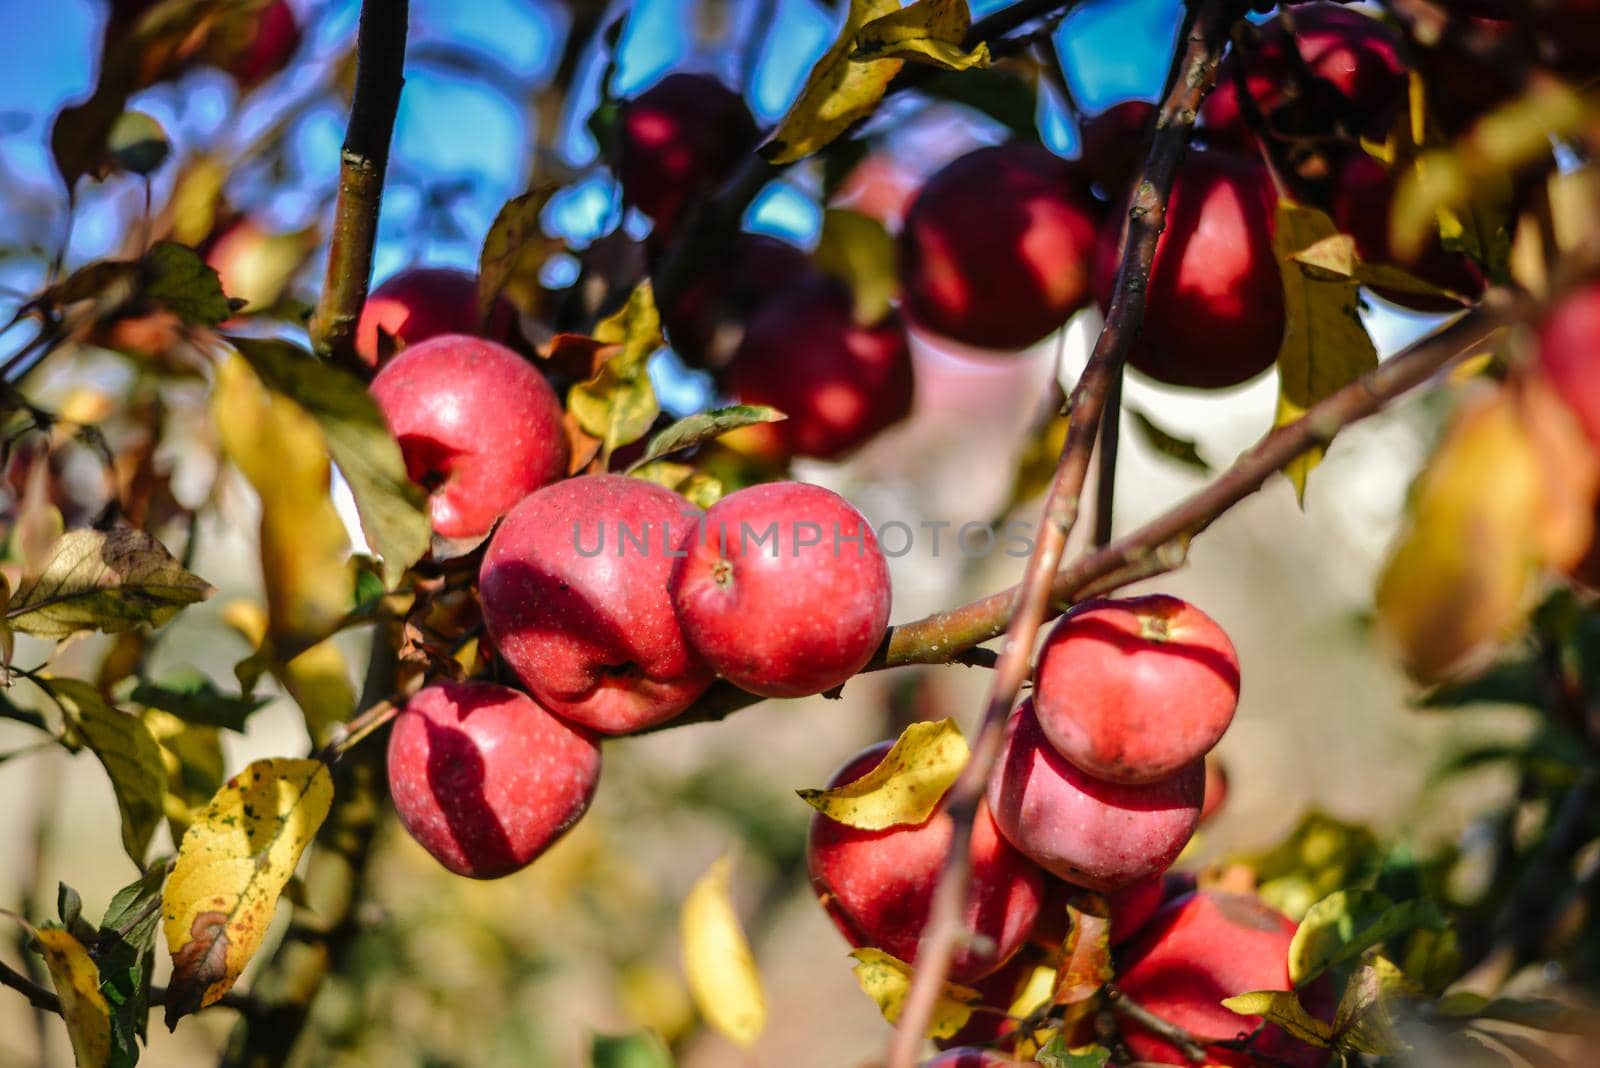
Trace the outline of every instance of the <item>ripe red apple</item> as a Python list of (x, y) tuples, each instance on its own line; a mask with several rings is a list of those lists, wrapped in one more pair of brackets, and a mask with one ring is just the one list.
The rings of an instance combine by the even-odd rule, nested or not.
[(487, 534), (496, 520), (527, 494), (566, 475), (568, 451), (561, 404), (541, 373), (517, 353), (492, 341), (448, 333), (409, 347), (380, 369), (369, 387), (398, 441), (411, 479), (431, 492), (430, 509), (435, 532), (446, 538), (475, 538)]
[(694, 274), (661, 310), (667, 338), (675, 350), (691, 363), (715, 367), (725, 365), (738, 346), (748, 319), (762, 306), (790, 288), (817, 277), (819, 273), (803, 249), (763, 234), (741, 233), (725, 246), (722, 257)]
[(474, 274), (454, 268), (421, 266), (402, 269), (370, 292), (356, 327), (356, 351), (367, 364), (377, 366), (380, 357), (379, 330), (391, 336), (403, 347), (443, 334), (479, 334), (497, 341), (509, 341), (515, 334), (516, 312), (504, 297), (497, 301), (486, 324), (478, 315), (478, 280)]
[(745, 690), (768, 697), (796, 697), (824, 692), (844, 683), (867, 663), (883, 639), (892, 605), (888, 566), (868, 521), (842, 497), (819, 486), (792, 481), (753, 485), (722, 498), (705, 513), (685, 558), (673, 570), (670, 589), (678, 618), (691, 645), (718, 674)]
[[(1284, 295), (1271, 243), (1276, 195), (1264, 166), (1256, 161), (1216, 151), (1193, 151), (1180, 166), (1171, 194), (1165, 228), (1157, 244), (1143, 326), (1129, 354), (1130, 365), (1163, 383), (1194, 388), (1221, 388), (1245, 382), (1274, 364), (1285, 329)], [(1117, 213), (1102, 228), (1097, 258), (1096, 295), (1104, 308), (1110, 301), (1120, 260), (1125, 213)]]
[(1033, 699), (1038, 721), (1054, 749), (1083, 771), (1099, 779), (1121, 783), (1145, 783), (1165, 778), (1203, 757), (1216, 745), (1230, 724), (1238, 703), (1240, 680), (1237, 657), (1229, 638), (1213, 620), (1189, 603), (1168, 595), (1082, 602), (1063, 616), (1051, 630), (1037, 658)]
[[(977, 1047), (964, 1047), (946, 1051), (923, 1063), (922, 1068), (1018, 1068), (1020, 1062), (996, 1051)], [(1031, 1064), (1036, 1062), (1025, 1062)]]
[[(1117, 981), (1119, 990), (1140, 1006), (1206, 1042), (1225, 1041), (1254, 1032), (1261, 1018), (1237, 1015), (1220, 1004), (1223, 999), (1255, 990), (1291, 990), (1286, 956), (1297, 925), (1250, 895), (1202, 890), (1168, 903), (1156, 916), (1122, 962)], [(1270, 1063), (1315, 1068), (1327, 1062), (1327, 1051), (1309, 1047), (1269, 1024), (1254, 1047)], [(1158, 1063), (1187, 1064), (1184, 1054), (1167, 1040), (1124, 1020), (1123, 1036), (1136, 1059)], [(1207, 1046), (1207, 1063), (1246, 1067), (1257, 1063), (1248, 1053)], [(1323, 993), (1314, 987), (1305, 1002), (1309, 1011), (1322, 1012)]]
[(1040, 963), (1039, 957), (1023, 948), (995, 973), (968, 984), (981, 995), (980, 1007), (956, 1033), (947, 1038), (934, 1038), (934, 1045), (943, 1050), (954, 1050), (963, 1047), (983, 1046), (992, 1049), (1015, 1045), (1006, 1039), (1016, 1032), (1018, 1020), (1008, 1015), (1008, 1011), (1021, 992), (1022, 985), (1030, 978)]
[(1056, 329), (1090, 299), (1090, 265), (1099, 213), (1079, 166), (1035, 145), (1011, 144), (980, 149), (958, 158), (928, 179), (909, 208), (901, 235), (900, 276), (909, 319), (933, 332), (982, 349), (1023, 349)]
[(690, 648), (675, 616), (666, 585), (676, 559), (686, 551), (701, 512), (682, 496), (642, 479), (613, 475), (596, 475), (563, 480), (529, 495), (508, 514), (491, 540), (480, 570), (480, 593), (485, 624), (495, 648), (539, 702), (559, 715), (603, 733), (620, 734), (663, 722), (685, 710), (709, 685), (714, 675)]
[(413, 696), (395, 720), (388, 748), (388, 773), (391, 796), (402, 823), (411, 836), (451, 872), (476, 878), (495, 878), (523, 868), (542, 853), (584, 814), (595, 792), (601, 765), (600, 749), (590, 734), (557, 718), (524, 694), (492, 683), (443, 681), (433, 683)]
[(1028, 700), (1013, 713), (1007, 727), (1005, 747), (988, 786), (988, 802), (998, 828), (1014, 846), (1054, 875), (1081, 886), (1101, 891), (1116, 890), (1165, 871), (1188, 842), (1197, 824), (1204, 783), (1203, 763), (1198, 760), (1168, 778), (1137, 786), (1097, 781), (1068, 762), (1048, 743)]
[(1600, 446), (1600, 283), (1590, 283), (1567, 294), (1561, 299), (1540, 330), (1538, 348), (1539, 364), (1556, 392), (1573, 412), (1592, 442)]
[[(1328, 125), (1331, 116), (1344, 116), (1356, 133), (1367, 133), (1382, 140), (1406, 95), (1407, 68), (1401, 57), (1399, 36), (1383, 22), (1335, 3), (1319, 2), (1298, 5), (1292, 15), (1293, 34), (1279, 15), (1261, 26), (1259, 47), (1244, 59), (1246, 82), (1260, 110), (1276, 130), (1316, 132)], [(1207, 144), (1255, 153), (1257, 147), (1241, 112), (1233, 67), (1241, 58), (1230, 52), (1220, 68), (1216, 86), (1201, 106), (1200, 117)], [(1296, 48), (1310, 76), (1300, 87), (1305, 96), (1297, 101), (1291, 96), (1299, 66), (1292, 57)], [(1286, 117), (1279, 109), (1297, 113)]]
[(1142, 100), (1127, 100), (1119, 103), (1083, 120), (1080, 128), (1082, 165), (1100, 191), (1115, 202), (1123, 198), (1127, 185), (1145, 160), (1157, 110), (1155, 104)]
[[(850, 827), (815, 813), (807, 841), (807, 862), (813, 887), (835, 924), (853, 946), (874, 946), (907, 963), (914, 963), (936, 884), (951, 843), (954, 823), (942, 807), (921, 824), (873, 831)], [(972, 885), (964, 917), (972, 940), (959, 948), (949, 974), (955, 982), (972, 982), (995, 972), (1022, 947), (1037, 917), (1043, 886), (1043, 874), (999, 835), (986, 807), (980, 807), (974, 822), (971, 843)], [(850, 760), (830, 779), (829, 788), (852, 782), (877, 765), (893, 744), (887, 742), (868, 748)]]
[[(1331, 214), (1341, 231), (1353, 235), (1361, 258), (1370, 263), (1398, 263), (1420, 279), (1468, 298), (1477, 298), (1486, 287), (1483, 275), (1467, 256), (1446, 251), (1437, 237), (1415, 261), (1407, 264), (1394, 255), (1390, 241), (1390, 218), (1395, 182), (1384, 166), (1361, 150), (1349, 154), (1336, 171)], [(1433, 297), (1378, 287), (1375, 292), (1388, 301), (1417, 311), (1436, 312), (1460, 311), (1461, 303), (1445, 297)]]
[[(1157, 910), (1164, 899), (1163, 875), (1154, 875), (1102, 895), (1110, 909), (1110, 941), (1112, 945), (1120, 944), (1135, 935)], [(1032, 937), (1035, 944), (1059, 952), (1069, 932), (1067, 905), (1073, 894), (1082, 892), (1081, 888), (1053, 876), (1047, 876), (1045, 896)]]
[(708, 74), (673, 73), (623, 105), (618, 134), (619, 176), (625, 201), (653, 219), (657, 236), (668, 237), (686, 209), (696, 200), (715, 192), (756, 144), (757, 128), (742, 97)]
[(742, 403), (771, 405), (786, 413), (787, 420), (750, 427), (745, 438), (758, 451), (776, 458), (798, 455), (837, 460), (909, 413), (914, 390), (910, 349), (897, 315), (870, 326), (855, 322), (852, 296), (831, 279), (798, 286), (773, 300), (750, 319), (740, 345), (724, 375), (728, 389)]

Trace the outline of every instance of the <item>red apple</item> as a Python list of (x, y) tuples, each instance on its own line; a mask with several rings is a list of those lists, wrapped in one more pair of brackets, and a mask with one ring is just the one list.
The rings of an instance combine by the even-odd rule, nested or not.
[[(869, 831), (840, 824), (819, 814), (813, 816), (807, 843), (807, 859), (812, 885), (832, 919), (852, 946), (874, 946), (905, 962), (914, 963), (938, 878), (950, 846), (954, 823), (942, 807), (922, 824)], [(986, 808), (981, 806), (974, 823), (971, 842), (972, 885), (964, 918), (973, 939), (959, 948), (949, 974), (955, 982), (972, 982), (995, 972), (1022, 947), (1037, 917), (1042, 891), (1043, 874), (1000, 837)], [(887, 742), (868, 748), (849, 761), (830, 779), (829, 788), (852, 782), (877, 765), (893, 744)]]
[(1214, 621), (1187, 602), (1164, 594), (1116, 600), (1094, 600), (1077, 605), (1055, 624), (1037, 658), (1033, 701), (1040, 726), (1056, 751), (1093, 777), (1117, 783), (1145, 783), (1165, 778), (1200, 759), (1216, 745), (1231, 722), (1238, 703), (1240, 680), (1237, 656), (1226, 634)]
[(379, 330), (391, 336), (402, 346), (411, 345), (442, 334), (478, 334), (497, 341), (510, 341), (515, 334), (516, 310), (503, 298), (497, 301), (486, 324), (478, 315), (478, 281), (475, 275), (456, 268), (423, 266), (403, 269), (375, 288), (368, 296), (357, 325), (355, 348), (367, 365), (377, 366), (380, 356)]
[(448, 333), (407, 348), (378, 371), (369, 388), (398, 440), (411, 479), (431, 492), (430, 509), (435, 531), (442, 537), (468, 539), (486, 535), (496, 520), (527, 494), (567, 474), (568, 450), (561, 404), (542, 374), (519, 354), (492, 341)]
[(1561, 299), (1540, 330), (1538, 348), (1539, 364), (1557, 393), (1575, 415), (1590, 439), (1600, 446), (1600, 283), (1590, 283), (1567, 294)]
[(929, 178), (909, 208), (901, 235), (900, 275), (909, 319), (933, 332), (982, 348), (1013, 350), (1026, 347), (1055, 330), (1090, 299), (1090, 265), (1099, 213), (1078, 166), (1036, 145), (1010, 144), (980, 149), (959, 158)]
[[(1245, 382), (1274, 364), (1285, 330), (1284, 294), (1271, 243), (1276, 196), (1264, 166), (1255, 161), (1219, 152), (1194, 151), (1180, 165), (1171, 195), (1165, 229), (1157, 244), (1143, 326), (1129, 354), (1130, 365), (1163, 383), (1194, 388), (1221, 388)], [(1100, 232), (1095, 291), (1103, 307), (1110, 301), (1120, 260), (1125, 213), (1118, 213)]]
[(225, 295), (245, 301), (242, 310), (254, 313), (267, 310), (277, 303), (307, 260), (312, 246), (303, 234), (270, 232), (246, 215), (221, 228), (209, 241), (205, 250), (206, 264), (216, 270)]
[(508, 514), (492, 538), (480, 569), (480, 593), (485, 623), (495, 648), (539, 702), (563, 717), (606, 734), (626, 733), (669, 720), (687, 708), (708, 686), (714, 676), (689, 647), (675, 615), (666, 586), (674, 563), (686, 550), (701, 512), (680, 495), (642, 479), (613, 475), (596, 475), (563, 480), (529, 495)]
[[(1155, 875), (1102, 895), (1110, 910), (1110, 941), (1112, 945), (1120, 944), (1135, 935), (1158, 909), (1164, 899), (1164, 875)], [(1032, 935), (1032, 941), (1048, 950), (1059, 951), (1069, 932), (1067, 905), (1072, 895), (1084, 892), (1081, 888), (1053, 876), (1047, 876), (1044, 901)]]
[(476, 878), (496, 878), (520, 869), (540, 855), (584, 814), (595, 792), (601, 765), (600, 748), (589, 734), (555, 717), (523, 693), (490, 683), (439, 681), (416, 693), (395, 720), (387, 752), (390, 793), (402, 823), (413, 838), (451, 872)]
[(819, 486), (794, 481), (753, 485), (722, 498), (706, 512), (685, 558), (674, 569), (670, 587), (677, 616), (690, 643), (718, 674), (745, 690), (767, 697), (795, 697), (820, 693), (843, 684), (866, 664), (882, 641), (890, 615), (891, 591), (887, 564), (868, 521), (843, 498)]
[[(1171, 902), (1159, 912), (1122, 962), (1117, 981), (1119, 990), (1144, 1009), (1207, 1042), (1226, 1041), (1252, 1033), (1262, 1022), (1260, 1018), (1238, 1015), (1219, 1004), (1225, 998), (1256, 990), (1291, 990), (1286, 956), (1297, 925), (1250, 895), (1204, 890)], [(1269, 1063), (1314, 1068), (1327, 1062), (1327, 1051), (1304, 1045), (1270, 1024), (1254, 1046)], [(1138, 1061), (1187, 1065), (1183, 1052), (1166, 1040), (1124, 1019), (1122, 1035)], [(1258, 1063), (1247, 1053), (1208, 1046), (1207, 1063), (1246, 1067)], [(1306, 1006), (1313, 1012), (1322, 1010), (1320, 991), (1314, 990)]]
[(213, 26), (204, 54), (208, 60), (227, 71), (244, 90), (254, 88), (287, 66), (301, 43), (302, 33), (291, 4), (284, 0), (275, 0), (257, 12), (227, 12)]
[(1082, 165), (1100, 191), (1115, 202), (1123, 198), (1127, 185), (1145, 161), (1157, 110), (1155, 104), (1142, 100), (1127, 100), (1083, 120), (1080, 128)]
[(740, 402), (774, 406), (788, 415), (785, 421), (749, 427), (747, 438), (757, 450), (778, 458), (795, 455), (837, 460), (909, 413), (914, 392), (909, 344), (896, 315), (870, 326), (855, 322), (852, 296), (842, 287), (829, 280), (798, 286), (774, 300), (752, 317), (725, 376), (728, 389)]
[[(1326, 126), (1333, 115), (1347, 118), (1355, 131), (1383, 139), (1406, 94), (1407, 68), (1401, 57), (1399, 36), (1382, 21), (1333, 3), (1320, 2), (1297, 5), (1292, 16), (1293, 34), (1281, 15), (1261, 26), (1259, 47), (1245, 58), (1246, 82), (1262, 113), (1276, 129), (1295, 131)], [(1199, 112), (1207, 143), (1254, 153), (1256, 146), (1242, 115), (1233, 68), (1240, 60), (1237, 54), (1230, 54), (1221, 65), (1215, 89), (1208, 95)], [(1306, 97), (1295, 101), (1291, 95), (1299, 67), (1291, 56), (1297, 48), (1304, 70), (1312, 76), (1301, 87)], [(1277, 114), (1280, 109), (1298, 111), (1300, 121)]]
[[(1336, 173), (1331, 214), (1341, 230), (1353, 236), (1362, 259), (1371, 263), (1399, 263), (1420, 279), (1468, 298), (1477, 298), (1485, 288), (1484, 276), (1467, 256), (1446, 251), (1437, 237), (1415, 262), (1405, 263), (1394, 255), (1390, 242), (1390, 214), (1396, 184), (1384, 166), (1377, 160), (1358, 150), (1348, 155)], [(1445, 297), (1434, 297), (1408, 293), (1390, 288), (1375, 288), (1376, 294), (1391, 302), (1417, 311), (1442, 312), (1461, 309), (1461, 302)]]
[[(922, 1068), (1019, 1068), (1020, 1063), (1005, 1055), (994, 1051), (977, 1047), (964, 1047), (946, 1051), (923, 1063)], [(1036, 1062), (1025, 1062), (1030, 1065)]]
[(988, 802), (998, 828), (1014, 846), (1051, 873), (1070, 882), (1099, 891), (1117, 890), (1167, 870), (1194, 832), (1203, 795), (1204, 770), (1199, 760), (1166, 779), (1139, 785), (1113, 784), (1092, 778), (1061, 757), (1047, 741), (1028, 700), (1013, 713), (1007, 727), (1005, 747), (988, 786)]
[(755, 123), (742, 97), (710, 75), (678, 73), (668, 76), (624, 105), (618, 130), (619, 176), (625, 201), (653, 219), (657, 236), (668, 236), (693, 201), (715, 192), (753, 148), (758, 137)]
[(723, 249), (724, 256), (693, 275), (661, 310), (667, 338), (675, 350), (692, 363), (715, 367), (724, 365), (737, 349), (749, 316), (790, 288), (820, 275), (807, 254), (796, 246), (765, 235), (740, 233)]

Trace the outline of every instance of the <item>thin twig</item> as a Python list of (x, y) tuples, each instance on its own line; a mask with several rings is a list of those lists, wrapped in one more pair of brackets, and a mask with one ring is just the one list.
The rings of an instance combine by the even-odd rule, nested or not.
[[(61, 1009), (59, 998), (54, 992), (0, 961), (0, 986), (11, 988), (22, 994), (35, 1009), (45, 1012), (60, 1015)], [(249, 1011), (256, 1005), (251, 995), (235, 992), (228, 992), (209, 1007), (221, 1007)], [(149, 1004), (159, 1006), (165, 1003), (167, 988), (154, 985), (150, 991)]]
[(1094, 534), (1094, 545), (1101, 548), (1110, 543), (1113, 534), (1117, 462), (1119, 447), (1123, 383), (1123, 375), (1119, 373), (1112, 379), (1101, 420), (1099, 449), (1098, 453)]
[(1106, 993), (1107, 1002), (1114, 1012), (1136, 1023), (1139, 1027), (1172, 1043), (1191, 1063), (1204, 1063), (1207, 1059), (1205, 1047), (1193, 1034), (1155, 1014), (1114, 988), (1107, 988)]

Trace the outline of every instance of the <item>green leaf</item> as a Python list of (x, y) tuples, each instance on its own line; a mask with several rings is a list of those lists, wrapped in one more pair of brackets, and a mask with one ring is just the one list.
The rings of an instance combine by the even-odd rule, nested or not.
[(161, 890), (168, 870), (165, 864), (155, 864), (141, 877), (115, 893), (100, 924), (99, 935), (92, 952), (100, 971), (103, 993), (110, 1006), (114, 1066), (133, 1065), (139, 1058), (139, 1041), (146, 1036), (149, 993), (153, 969), (155, 938), (160, 919)]
[(142, 259), (143, 284), (142, 290), (145, 297), (170, 311), (189, 324), (212, 327), (231, 317), (233, 309), (223, 290), (218, 274), (192, 249), (174, 242), (162, 241), (155, 244)]
[(592, 1039), (590, 1061), (592, 1068), (675, 1068), (673, 1057), (661, 1038), (652, 1031), (641, 1031), (620, 1035), (595, 1034)]
[(902, 68), (904, 60), (890, 58), (859, 61), (852, 58), (857, 34), (871, 21), (900, 11), (898, 0), (850, 0), (846, 18), (834, 43), (813, 67), (802, 89), (762, 151), (774, 163), (791, 163), (818, 151), (876, 108), (889, 84)]
[(47, 688), (61, 705), (71, 727), (101, 762), (110, 779), (121, 815), (123, 843), (130, 857), (141, 866), (151, 837), (164, 812), (163, 801), (166, 789), (166, 775), (158, 744), (140, 719), (111, 707), (92, 685), (79, 680), (53, 677), (46, 680)]
[(920, 91), (931, 98), (949, 101), (971, 109), (993, 120), (1008, 130), (1012, 140), (1038, 144), (1040, 137), (1037, 122), (1038, 105), (1037, 92), (1033, 85), (1000, 67), (961, 72), (937, 71), (920, 86)]
[(1176, 436), (1158, 426), (1139, 410), (1128, 406), (1127, 410), (1145, 443), (1159, 453), (1183, 465), (1203, 473), (1210, 473), (1211, 467), (1198, 453), (1196, 444), (1193, 440)]
[[(1378, 365), (1376, 349), (1358, 315), (1358, 285), (1349, 279), (1326, 280), (1308, 275), (1294, 258), (1304, 250), (1338, 233), (1337, 227), (1323, 211), (1280, 200), (1276, 210), (1273, 242), (1285, 293), (1286, 330), (1278, 356), (1280, 392), (1275, 425), (1282, 426), (1303, 416), (1315, 404)], [(1303, 506), (1308, 474), (1321, 461), (1322, 449), (1313, 450), (1290, 462), (1285, 469)]]
[(1381, 956), (1374, 956), (1352, 976), (1339, 1003), (1333, 1026), (1336, 1047), (1344, 1052), (1387, 1056), (1401, 1052), (1406, 1048), (1397, 1031), (1393, 1009), (1396, 1001), (1414, 996), (1420, 990), (1395, 964)]
[(969, 52), (961, 47), (971, 25), (971, 16), (967, 0), (917, 0), (906, 7), (868, 22), (856, 34), (850, 59), (858, 62), (888, 58), (916, 61), (949, 70), (962, 71), (991, 64), (988, 45), (981, 42)]
[(1221, 1004), (1230, 1011), (1246, 1016), (1260, 1017), (1276, 1025), (1292, 1036), (1306, 1043), (1323, 1048), (1329, 1047), (1333, 1041), (1332, 1029), (1328, 1024), (1309, 1013), (1302, 1005), (1297, 995), (1291, 991), (1255, 991), (1223, 999)]
[(663, 460), (656, 460), (634, 468), (629, 472), (632, 476), (657, 484), (680, 494), (702, 509), (707, 509), (724, 495), (724, 486), (721, 480), (715, 476), (695, 469), (690, 465)]
[(197, 671), (183, 675), (172, 677), (161, 683), (139, 682), (128, 697), (133, 703), (167, 712), (191, 724), (215, 727), (243, 733), (248, 717), (268, 703), (270, 699), (227, 694), (219, 690), (209, 678)]
[(82, 630), (124, 631), (142, 623), (161, 626), (183, 607), (208, 597), (214, 590), (208, 583), (182, 568), (158, 541), (137, 529), (118, 527), (109, 531), (73, 530), (58, 538), (39, 576), (24, 581), (6, 607), (6, 621), (12, 629), (39, 637), (60, 639)]
[(848, 209), (827, 208), (824, 213), (821, 234), (813, 259), (824, 272), (844, 282), (853, 293), (855, 318), (862, 324), (878, 323), (888, 314), (898, 290), (897, 245), (880, 220)]
[(1483, 704), (1498, 705), (1517, 705), (1542, 709), (1548, 698), (1548, 681), (1543, 668), (1534, 657), (1520, 656), (1499, 661), (1486, 671), (1467, 679), (1447, 681), (1424, 692), (1414, 702), (1417, 707), (1431, 709), (1454, 709)]
[(229, 339), (268, 388), (289, 398), (313, 417), (325, 436), (330, 453), (350, 487), (363, 531), (371, 548), (382, 557), (383, 580), (393, 589), (408, 568), (428, 551), (431, 529), (425, 493), (409, 479), (398, 445), (375, 401), (359, 380), (285, 342), (238, 338)]
[(680, 419), (653, 437), (642, 457), (628, 468), (628, 473), (635, 473), (645, 465), (662, 457), (708, 442), (732, 430), (751, 425), (784, 420), (788, 417), (777, 409), (765, 406), (740, 404), (714, 409)]
[(1297, 929), (1289, 949), (1288, 964), (1291, 983), (1300, 988), (1326, 971), (1356, 959), (1373, 946), (1420, 927), (1442, 929), (1446, 921), (1433, 901), (1419, 898), (1396, 904), (1387, 895), (1367, 890), (1340, 890), (1326, 897), (1311, 907)]
[(1074, 1050), (1068, 1047), (1064, 1038), (1057, 1033), (1035, 1056), (1036, 1063), (1043, 1068), (1105, 1068), (1111, 1057), (1111, 1051), (1101, 1045), (1094, 1045)]
[(1448, 995), (1436, 1003), (1434, 1010), (1438, 1016), (1454, 1019), (1490, 1020), (1553, 1033), (1579, 1035), (1593, 1034), (1593, 1017), (1581, 1008), (1548, 998), (1518, 998), (1506, 997), (1490, 999), (1476, 993), (1460, 992)]
[(659, 315), (648, 280), (636, 288), (623, 308), (597, 325), (594, 338), (606, 345), (621, 346), (616, 352), (604, 360), (593, 377), (572, 387), (567, 404), (583, 430), (602, 441), (601, 464), (607, 464), (614, 449), (638, 440), (651, 428), (660, 409), (648, 372), (648, 358), (664, 345)]

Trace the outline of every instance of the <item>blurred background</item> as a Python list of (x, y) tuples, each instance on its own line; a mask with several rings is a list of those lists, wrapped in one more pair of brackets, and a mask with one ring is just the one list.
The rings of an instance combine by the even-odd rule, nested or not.
[[(297, 1063), (321, 1065), (583, 1065), (592, 1033), (652, 1027), (668, 1038), (686, 1068), (744, 1065), (833, 1068), (865, 1063), (886, 1027), (849, 972), (846, 946), (809, 894), (802, 857), (809, 810), (792, 791), (821, 784), (850, 754), (922, 717), (952, 715), (970, 729), (987, 679), (979, 669), (944, 667), (881, 673), (852, 681), (841, 699), (762, 703), (727, 720), (607, 743), (605, 778), (591, 815), (531, 869), (491, 884), (450, 877), (390, 821), (385, 823), (351, 967), (323, 989)], [(1244, 667), (1244, 703), (1220, 751), (1232, 781), (1229, 800), (1183, 862), (1194, 867), (1273, 844), (1316, 809), (1418, 844), (1474, 841), (1470, 817), (1512, 786), (1492, 771), (1435, 785), (1433, 767), (1472, 744), (1527, 734), (1530, 725), (1512, 711), (1476, 711), (1449, 719), (1413, 708), (1405, 681), (1369, 632), (1372, 582), (1442, 413), (1426, 401), (1407, 405), (1340, 436), (1301, 508), (1283, 479), (1229, 514), (1192, 547), (1188, 566), (1157, 586), (1197, 603), (1232, 635)], [(648, 223), (627, 215), (588, 125), (610, 59), (596, 32), (628, 8), (583, 0), (412, 0), (407, 72), (377, 247), (376, 280), (417, 262), (472, 267), (499, 206), (541, 177), (561, 180), (543, 223), (578, 251), (620, 226), (640, 235)], [(202, 64), (130, 101), (163, 125), (179, 160), (224, 160), (227, 209), (283, 243), (282, 265), (257, 280), (274, 302), (314, 296), (343, 137), (357, 2), (290, 0), (303, 34), (291, 63), (250, 91)], [(1026, 354), (963, 353), (914, 335), (918, 382), (913, 416), (843, 464), (807, 464), (799, 474), (841, 490), (877, 522), (986, 521), (1006, 509), (1029, 430), (1055, 368), (1069, 386), (1098, 326), (1092, 309)], [(63, 239), (69, 267), (123, 251), (149, 199), (166, 204), (186, 167), (80, 185), (72, 213), (49, 152), (53, 115), (91, 90), (107, 6), (94, 0), (0, 1), (0, 318), (40, 286)], [(628, 97), (674, 70), (707, 71), (738, 87), (761, 123), (775, 122), (835, 33), (843, 11), (818, 0), (636, 0), (616, 49), (612, 91)], [(64, 879), (96, 910), (134, 874), (119, 848), (112, 791), (91, 756), (35, 747), (36, 734), (0, 721), (0, 904), (43, 915)], [(1271, 425), (1277, 386), (1269, 375), (1234, 390), (1197, 395), (1129, 377), (1116, 523), (1127, 530), (1203, 484), (1205, 470), (1166, 457), (1136, 428), (1133, 412), (1194, 443), (1203, 463), (1221, 469)], [(749, 1056), (698, 1026), (678, 966), (677, 910), (691, 881), (728, 849), (737, 856), (734, 887), (771, 1000), (769, 1029)], [(1159, 93), (1182, 9), (1179, 0), (1081, 2), (1051, 36), (1075, 104), (1086, 112)], [(250, 647), (222, 622), (228, 603), (256, 598), (252, 499), (233, 492), (204, 533), (194, 569), (221, 588), (215, 599), (182, 615), (155, 653), (155, 675), (198, 671), (225, 681)], [(898, 203), (944, 161), (1007, 132), (990, 118), (953, 102), (897, 99), (874, 134), (884, 187), (852, 193)], [(925, 537), (894, 565), (895, 622), (915, 618), (1016, 581), (1021, 561), (998, 555), (976, 562)], [(802, 165), (760, 192), (745, 225), (805, 246), (815, 242), (823, 208), (821, 169)], [(227, 768), (305, 748), (302, 714), (281, 697), (221, 743)], [(22, 999), (0, 991), (0, 1065), (71, 1064), (64, 1032), (36, 1024)], [(212, 1059), (231, 1023), (224, 1009), (151, 1034), (146, 1065), (185, 1065)], [(41, 380), (39, 396), (82, 401), (117, 384), (118, 365), (86, 357)], [(682, 415), (710, 401), (710, 381), (663, 353), (651, 369), (665, 408)], [(1077, 136), (1059, 89), (1042, 79), (1036, 121), (1049, 147), (1074, 156)], [(1384, 355), (1426, 330), (1430, 321), (1374, 302), (1363, 312)], [(92, 673), (107, 648), (99, 638), (74, 645), (58, 666)], [(176, 493), (210, 482), (199, 455), (174, 458)], [(559, 255), (544, 268), (551, 286), (577, 272), (574, 259)], [(18, 663), (36, 663), (41, 648), (19, 640)], [(349, 665), (361, 663), (361, 639), (342, 640)], [(17, 939), (5, 937), (0, 957), (20, 964)], [(1004, 5), (976, 0), (975, 17)]]

